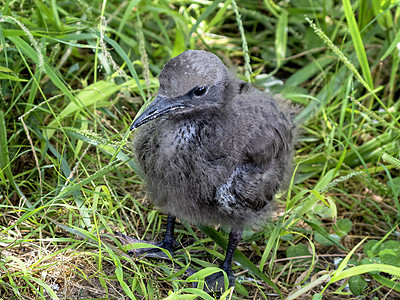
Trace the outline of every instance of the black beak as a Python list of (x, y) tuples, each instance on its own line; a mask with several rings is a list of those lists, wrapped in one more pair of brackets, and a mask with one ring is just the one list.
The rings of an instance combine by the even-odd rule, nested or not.
[(175, 111), (181, 110), (189, 106), (184, 101), (186, 97), (182, 96), (173, 98), (167, 97), (160, 95), (158, 95), (148, 106), (134, 121), (130, 128), (131, 132), (132, 131), (144, 124), (150, 121), (168, 114), (170, 114)]

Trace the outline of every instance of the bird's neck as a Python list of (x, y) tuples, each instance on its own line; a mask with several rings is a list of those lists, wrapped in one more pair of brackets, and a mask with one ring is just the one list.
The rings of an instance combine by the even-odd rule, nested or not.
[(187, 143), (195, 139), (196, 139), (196, 137), (199, 133), (199, 124), (196, 123), (198, 122), (192, 122), (188, 120), (184, 120), (181, 124), (178, 130), (177, 139), (180, 139), (180, 142)]
[(221, 126), (223, 117), (222, 113), (211, 112), (209, 113), (200, 113), (195, 116), (191, 116), (183, 117), (178, 120), (171, 120), (171, 125), (168, 130), (170, 135), (174, 137), (175, 142), (182, 145), (194, 143), (199, 144), (205, 138), (212, 136), (217, 136), (215, 131), (220, 131)]

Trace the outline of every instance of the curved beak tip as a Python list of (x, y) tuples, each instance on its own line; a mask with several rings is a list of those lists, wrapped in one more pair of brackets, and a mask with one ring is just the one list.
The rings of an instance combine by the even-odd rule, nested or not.
[(189, 106), (181, 101), (179, 101), (175, 98), (170, 98), (158, 95), (144, 110), (133, 122), (130, 127), (130, 131), (133, 131), (144, 124), (148, 122), (158, 118), (170, 114), (175, 112), (173, 111), (178, 111)]

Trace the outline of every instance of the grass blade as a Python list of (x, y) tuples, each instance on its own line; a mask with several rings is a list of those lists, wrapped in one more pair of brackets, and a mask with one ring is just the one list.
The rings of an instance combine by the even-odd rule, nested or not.
[(351, 5), (350, 0), (342, 0), (345, 14), (346, 18), (348, 22), (348, 25), (353, 41), (356, 52), (363, 74), (368, 85), (371, 91), (374, 89), (373, 82), (368, 61), (367, 57), (361, 36), (359, 30)]
[(222, 0), (215, 0), (217, 1), (212, 1), (212, 4), (206, 8), (206, 10), (198, 17), (196, 22), (192, 27), (188, 35), (189, 39), (190, 39), (192, 35), (197, 29), (201, 22), (203, 22), (209, 15), (215, 11), (219, 4), (219, 2)]
[(275, 51), (277, 63), (276, 69), (277, 68), (281, 67), (283, 60), (286, 56), (287, 45), (288, 31), (288, 14), (286, 10), (282, 10), (279, 18), (275, 36)]

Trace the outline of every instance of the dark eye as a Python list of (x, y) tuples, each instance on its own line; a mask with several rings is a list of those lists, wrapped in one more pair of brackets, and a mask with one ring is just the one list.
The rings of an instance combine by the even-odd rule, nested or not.
[(207, 89), (207, 87), (203, 86), (199, 87), (196, 87), (193, 91), (193, 95), (198, 96), (196, 97), (202, 96), (206, 93)]

